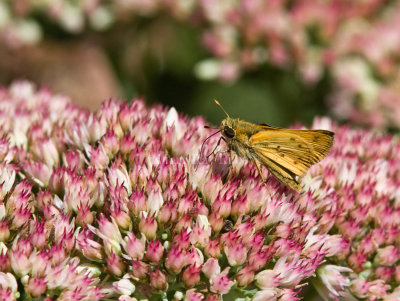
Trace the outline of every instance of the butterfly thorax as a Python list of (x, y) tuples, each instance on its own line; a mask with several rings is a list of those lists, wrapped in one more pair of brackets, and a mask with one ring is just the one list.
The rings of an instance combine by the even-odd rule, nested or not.
[(249, 159), (252, 159), (251, 148), (249, 144), (250, 137), (261, 130), (255, 125), (241, 120), (237, 118), (230, 118), (228, 117), (222, 121), (220, 126), (221, 132), (230, 150), (232, 150), (238, 154), (239, 156), (246, 157)]
[(221, 123), (220, 129), (222, 134), (227, 141), (234, 139), (242, 138), (247, 140), (253, 135), (263, 129), (260, 128), (260, 127), (254, 124), (240, 120), (239, 118), (233, 118), (227, 117), (229, 118), (224, 119)]

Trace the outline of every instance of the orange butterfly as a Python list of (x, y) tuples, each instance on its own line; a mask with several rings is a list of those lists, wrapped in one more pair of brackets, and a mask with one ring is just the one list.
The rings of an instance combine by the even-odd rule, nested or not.
[(231, 118), (218, 101), (214, 101), (224, 112), (228, 117), (221, 122), (220, 131), (223, 135), (222, 139), (227, 143), (232, 163), (232, 153), (235, 152), (239, 157), (246, 158), (255, 163), (262, 181), (265, 182), (261, 170), (261, 165), (263, 165), (281, 182), (285, 184), (294, 190), (300, 192), (301, 188), (300, 182), (312, 165), (321, 161), (329, 152), (332, 146), (334, 137), (334, 133), (326, 130), (307, 130), (287, 129), (274, 127), (264, 124), (258, 125), (241, 120), (237, 118)]

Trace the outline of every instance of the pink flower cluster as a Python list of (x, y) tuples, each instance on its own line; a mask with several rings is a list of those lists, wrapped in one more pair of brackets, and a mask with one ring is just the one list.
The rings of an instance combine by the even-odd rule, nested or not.
[[(361, 130), (352, 130), (344, 126), (340, 127), (333, 125), (329, 119), (317, 119), (314, 123), (315, 128), (325, 128), (335, 131), (335, 142), (330, 155), (318, 165), (313, 166), (304, 182), (311, 189), (300, 198), (303, 207), (313, 207), (319, 217), (318, 223), (321, 230), (339, 234), (350, 243), (349, 253), (343, 258), (338, 258), (333, 262), (338, 266), (326, 265), (321, 267), (318, 272), (319, 279), (316, 283), (317, 287), (332, 299), (345, 296), (350, 293), (354, 296), (368, 300), (383, 300), (388, 301), (399, 300), (400, 274), (400, 142), (390, 135), (378, 134)], [(348, 276), (340, 275), (349, 272)]]
[[(271, 178), (267, 185), (260, 182), (255, 165), (235, 158), (233, 163), (234, 175), (228, 182), (225, 178), (230, 166), (221, 153), (213, 165), (199, 155), (202, 143), (213, 131), (204, 128), (205, 120), (179, 116), (175, 109), (158, 106), (148, 108), (138, 99), (129, 104), (112, 100), (106, 101), (99, 111), (91, 113), (74, 106), (65, 98), (43, 89), (36, 92), (31, 83), (19, 82), (0, 92), (0, 300), (15, 300), (21, 297), (42, 298), (46, 300), (100, 300), (104, 299), (133, 300), (160, 297), (178, 300), (221, 300), (222, 296), (251, 296), (258, 301), (299, 301), (299, 289), (316, 274), (315, 284), (321, 294), (338, 299), (345, 295), (374, 300), (397, 300), (400, 270), (397, 266), (399, 257), (400, 169), (399, 158), (400, 144), (391, 137), (335, 126), (327, 119), (316, 120), (314, 126), (334, 130), (336, 139), (332, 152), (322, 163), (313, 167), (303, 182), (304, 192), (300, 194), (292, 192)], [(204, 154), (211, 152), (219, 138), (213, 135), (204, 145)]]

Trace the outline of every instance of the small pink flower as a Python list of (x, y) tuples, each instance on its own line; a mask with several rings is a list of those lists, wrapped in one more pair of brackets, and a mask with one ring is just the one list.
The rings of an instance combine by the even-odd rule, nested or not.
[(9, 289), (5, 289), (1, 287), (0, 288), (0, 300), (9, 301), (15, 301), (17, 300), (14, 296), (13, 292)]
[(220, 214), (215, 212), (211, 212), (211, 213), (208, 218), (208, 220), (214, 232), (219, 233), (221, 230), (222, 229), (224, 220)]
[(147, 276), (150, 270), (148, 269), (150, 268), (148, 264), (139, 260), (140, 259), (136, 259), (131, 261), (132, 269), (132, 273), (135, 278), (140, 279), (145, 279)]
[(350, 267), (351, 268), (355, 271), (357, 272), (362, 271), (362, 268), (365, 263), (367, 260), (367, 256), (363, 255), (365, 254), (355, 252), (350, 255), (347, 260)]
[(90, 208), (88, 204), (80, 206), (77, 207), (77, 215), (76, 220), (79, 225), (83, 226), (88, 224), (92, 224), (94, 220), (94, 213), (90, 211)]
[(0, 252), (0, 271), (5, 272), (9, 272), (11, 268), (11, 263), (10, 258), (6, 249), (1, 249)]
[(31, 242), (33, 246), (39, 249), (41, 249), (47, 242), (48, 237), (47, 236), (47, 230), (46, 232), (44, 221), (38, 222), (39, 221), (36, 222), (31, 224), (34, 232), (31, 238)]
[(28, 222), (31, 216), (31, 210), (27, 204), (25, 205), (23, 205), (14, 211), (11, 226), (12, 229), (17, 229), (21, 227), (26, 223)]
[(92, 166), (93, 166), (98, 170), (102, 171), (108, 165), (109, 161), (109, 159), (102, 145), (100, 145), (96, 148), (90, 148), (90, 162)]
[(249, 265), (255, 270), (260, 270), (270, 259), (272, 255), (266, 248), (262, 248), (258, 250), (252, 250), (249, 255), (248, 257), (249, 259)]
[(183, 267), (187, 265), (188, 261), (187, 255), (187, 251), (176, 246), (177, 247), (172, 247), (168, 252), (166, 256), (165, 263), (166, 268), (171, 272), (177, 274), (183, 269)]
[(10, 260), (11, 266), (13, 270), (17, 275), (22, 276), (27, 274), (30, 268), (30, 263), (29, 258), (24, 250), (20, 249), (17, 246), (17, 249), (10, 252)]
[(233, 266), (242, 265), (247, 259), (247, 249), (241, 242), (237, 242), (231, 246), (226, 246), (224, 247), (224, 251), (230, 265)]
[(243, 222), (237, 222), (235, 226), (234, 225), (234, 229), (236, 233), (241, 239), (244, 244), (248, 247), (255, 247), (252, 243), (255, 238), (253, 227), (254, 225), (248, 220), (247, 220)]
[(273, 289), (264, 289), (259, 291), (254, 295), (253, 300), (256, 301), (276, 301), (277, 299), (277, 291)]
[(34, 298), (38, 298), (43, 294), (46, 292), (46, 282), (44, 278), (34, 277), (36, 278), (29, 278), (28, 284), (25, 287), (26, 292)]
[(316, 282), (314, 283), (318, 289), (321, 294), (327, 298), (340, 298), (344, 295), (345, 291), (350, 285), (350, 281), (349, 277), (344, 275), (343, 273), (348, 273), (353, 271), (348, 268), (338, 266), (330, 265), (322, 265), (317, 271), (318, 278), (322, 281), (323, 285), (320, 285)]
[(113, 287), (117, 293), (124, 295), (131, 295), (135, 290), (135, 285), (128, 279), (124, 277), (124, 278), (118, 281), (112, 283)]
[(381, 298), (387, 295), (387, 291), (390, 287), (391, 286), (385, 284), (382, 280), (378, 280), (370, 282), (368, 282), (365, 280), (359, 278), (352, 281), (351, 288), (352, 292), (359, 298), (363, 298), (370, 295), (372, 297), (377, 298)]
[(181, 278), (186, 287), (189, 288), (193, 287), (199, 283), (200, 281), (200, 276), (201, 266), (192, 265), (188, 265), (190, 266), (186, 267), (182, 274)]
[(205, 246), (204, 250), (205, 254), (209, 257), (219, 258), (221, 251), (220, 246), (218, 240), (213, 240), (209, 239), (208, 243)]
[(116, 223), (113, 219), (110, 221), (102, 214), (100, 214), (100, 217), (97, 222), (98, 222), (99, 228), (97, 229), (92, 226), (93, 225), (88, 225), (88, 228), (93, 232), (103, 239), (106, 244), (107, 251), (108, 250), (113, 250), (119, 253), (121, 248), (119, 244), (123, 241), (122, 236)]
[(211, 211), (214, 212), (218, 212), (219, 215), (223, 218), (225, 218), (229, 216), (231, 212), (231, 200), (225, 197), (221, 196), (221, 194), (218, 194), (217, 198), (216, 198), (211, 207)]
[(139, 215), (140, 212), (146, 210), (146, 198), (143, 191), (135, 190), (137, 191), (134, 190), (131, 195), (128, 203), (128, 207), (131, 213), (135, 215)]
[(30, 257), (30, 261), (32, 265), (31, 268), (31, 274), (34, 276), (43, 276), (45, 272), (47, 266), (50, 262), (49, 253), (45, 250), (43, 250), (39, 253), (32, 253)]
[(368, 286), (369, 286), (368, 290), (371, 296), (377, 298), (381, 298), (389, 294), (388, 293), (387, 291), (390, 289), (390, 285), (386, 284), (385, 284), (383, 280), (376, 280), (371, 282), (370, 282)]
[(200, 293), (197, 293), (195, 289), (189, 289), (191, 290), (187, 290), (185, 296), (184, 301), (200, 301), (204, 299), (204, 295)]
[(145, 235), (147, 240), (153, 240), (156, 236), (156, 234), (158, 226), (154, 216), (150, 215), (145, 216), (145, 215), (146, 214), (142, 213), (141, 219), (139, 223), (139, 231)]
[(108, 170), (107, 176), (110, 186), (114, 187), (118, 187), (119, 185), (123, 185), (129, 195), (132, 191), (132, 186), (130, 178), (127, 170), (125, 164), (120, 162), (121, 161), (115, 161)]
[(207, 297), (203, 300), (208, 301), (220, 301), (221, 299), (221, 298), (220, 294), (215, 294), (209, 293), (205, 296)]
[(396, 263), (400, 257), (399, 247), (397, 246), (386, 246), (388, 247), (381, 248), (375, 251), (377, 252), (374, 259), (374, 262), (379, 265), (390, 266)]
[(77, 246), (78, 248), (87, 259), (96, 261), (101, 260), (102, 260), (104, 256), (103, 253), (104, 253), (103, 246), (97, 242), (91, 237), (89, 233), (91, 231), (82, 231), (77, 237)]
[(214, 276), (220, 273), (221, 271), (221, 269), (217, 259), (213, 258), (209, 258), (204, 264), (202, 268), (202, 272), (209, 278), (211, 279)]
[(50, 261), (52, 265), (57, 265), (63, 261), (64, 261), (66, 257), (66, 253), (64, 248), (63, 248), (62, 244), (58, 245), (54, 244), (49, 251), (49, 255)]
[(241, 215), (246, 215), (250, 210), (250, 202), (246, 196), (247, 195), (241, 194), (243, 195), (239, 195), (232, 203), (231, 214), (234, 218), (238, 218)]
[(139, 239), (131, 232), (130, 231), (124, 239), (124, 241), (122, 244), (129, 257), (133, 259), (142, 259), (144, 255), (145, 247), (146, 243), (146, 239), (144, 235), (142, 235), (141, 239)]
[(254, 281), (254, 272), (253, 268), (249, 266), (245, 266), (237, 273), (235, 279), (237, 282), (238, 286), (245, 287)]
[(229, 271), (229, 267), (228, 266), (225, 270), (220, 273), (214, 275), (210, 278), (210, 282), (211, 286), (210, 288), (211, 292), (222, 294), (227, 294), (230, 290), (230, 289), (236, 282), (229, 279), (228, 275)]
[(161, 244), (159, 240), (155, 240), (150, 242), (149, 243), (146, 250), (146, 259), (147, 259), (153, 264), (158, 264), (162, 258), (164, 254), (164, 248)]
[(8, 221), (4, 220), (0, 220), (0, 241), (7, 241), (10, 235), (10, 230), (8, 225)]
[(267, 218), (267, 217), (264, 213), (260, 212), (259, 212), (251, 218), (251, 222), (254, 226), (254, 231), (258, 231), (264, 228), (266, 224)]
[(203, 189), (203, 193), (208, 203), (210, 203), (212, 205), (220, 192), (222, 188), (222, 183), (221, 179), (218, 178), (211, 175), (209, 181), (205, 182), (204, 185)]
[(131, 217), (129, 215), (127, 211), (129, 211), (127, 209), (123, 210), (120, 205), (115, 205), (113, 209), (111, 210), (110, 211), (111, 216), (115, 221), (121, 230), (128, 230), (132, 225)]
[(275, 287), (279, 285), (279, 276), (272, 270), (263, 270), (263, 271), (257, 274), (255, 278), (257, 286), (264, 290), (265, 289), (269, 289)]
[(9, 143), (8, 139), (6, 135), (2, 135), (4, 136), (0, 136), (0, 161), (5, 162), (5, 158), (9, 152)]
[(386, 283), (390, 281), (392, 278), (394, 274), (395, 270), (394, 268), (381, 266), (376, 268), (375, 267), (374, 276), (378, 279), (380, 279), (386, 282)]
[(163, 202), (164, 202), (160, 189), (153, 189), (155, 190), (151, 190), (148, 196), (147, 203), (147, 211), (150, 213), (158, 213), (158, 212), (162, 206)]
[(356, 250), (359, 252), (369, 256), (370, 255), (374, 253), (378, 245), (376, 243), (372, 237), (372, 235), (367, 235), (363, 237), (359, 243)]
[(14, 276), (10, 273), (6, 273), (0, 272), (0, 284), (1, 282), (0, 289), (0, 301), (2, 297), (5, 300), (15, 300), (14, 295), (18, 290), (18, 285), (16, 280)]
[(53, 167), (58, 165), (60, 160), (60, 156), (57, 149), (55, 142), (53, 139), (41, 138), (43, 139), (38, 140), (31, 146), (33, 151), (39, 159), (40, 158), (48, 167)]
[(315, 228), (313, 228), (307, 236), (306, 239), (306, 243), (304, 247), (305, 251), (304, 253), (310, 253), (313, 251), (321, 251), (325, 252), (327, 256), (330, 256), (342, 254), (346, 254), (349, 247), (348, 242), (338, 235), (322, 235), (314, 234)]
[(6, 164), (6, 162), (2, 162), (1, 164), (0, 162), (0, 199), (3, 200), (6, 194), (10, 191), (14, 184), (16, 174), (18, 170), (16, 166), (10, 164)]
[(181, 249), (185, 249), (189, 248), (191, 242), (190, 239), (190, 233), (188, 229), (185, 229), (179, 233), (177, 233), (174, 237), (172, 242), (174, 246), (180, 247)]
[(73, 170), (81, 170), (84, 164), (84, 157), (82, 153), (77, 150), (68, 149), (63, 155), (63, 161), (67, 167)]
[(191, 228), (193, 221), (193, 217), (191, 213), (186, 213), (179, 219), (178, 220), (175, 226), (175, 232), (179, 233), (180, 232), (185, 230)]
[(120, 147), (121, 153), (125, 155), (129, 155), (134, 149), (136, 145), (133, 137), (131, 136), (123, 136), (120, 142)]
[(118, 277), (119, 276), (123, 275), (124, 271), (125, 273), (126, 266), (121, 258), (115, 254), (111, 251), (111, 252), (106, 259), (107, 265), (106, 267), (109, 272), (113, 275)]
[(150, 284), (152, 287), (154, 289), (158, 291), (164, 291), (167, 289), (168, 285), (168, 276), (160, 271), (161, 270), (157, 269), (154, 271), (150, 271)]
[(208, 224), (208, 220), (206, 216), (202, 215), (199, 215), (198, 218), (199, 220), (199, 217), (203, 216), (207, 223), (206, 227), (204, 224), (202, 226), (200, 223), (196, 223), (196, 224), (193, 228), (190, 234), (190, 239), (192, 244), (198, 247), (203, 248), (207, 245), (210, 235), (210, 225)]
[(119, 150), (119, 141), (117, 136), (113, 130), (114, 129), (108, 128), (105, 135), (101, 138), (100, 143), (103, 147), (104, 150), (106, 154), (110, 157), (114, 156)]
[(255, 276), (257, 286), (263, 289), (269, 288), (273, 288), (277, 286), (294, 286), (298, 284), (304, 276), (310, 273), (313, 273), (314, 265), (318, 266), (318, 259), (316, 258), (314, 259), (315, 261), (290, 260), (286, 256), (280, 258), (275, 264), (273, 270), (264, 270)]

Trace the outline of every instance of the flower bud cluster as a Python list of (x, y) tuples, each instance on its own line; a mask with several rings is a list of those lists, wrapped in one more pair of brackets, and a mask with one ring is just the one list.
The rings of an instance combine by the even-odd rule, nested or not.
[[(8, 89), (0, 89), (0, 154), (1, 158), (0, 173), (0, 295), (5, 300), (15, 300), (22, 294), (49, 300), (99, 300), (106, 299), (133, 300), (173, 294), (179, 300), (221, 300), (222, 295), (239, 296), (247, 291), (256, 300), (299, 300), (298, 291), (304, 281), (317, 274), (321, 280), (320, 292), (340, 296), (346, 292), (358, 297), (365, 296), (371, 300), (393, 296), (399, 279), (398, 258), (398, 244), (399, 160), (396, 155), (400, 148), (390, 136), (380, 136), (333, 125), (326, 119), (316, 120), (315, 126), (336, 131), (336, 141), (331, 154), (320, 164), (313, 167), (303, 182), (304, 190), (302, 194), (295, 193), (271, 178), (266, 185), (261, 183), (254, 164), (234, 158), (232, 178), (227, 179), (230, 164), (226, 153), (217, 154), (214, 161), (205, 159), (217, 143), (218, 137), (214, 136), (202, 143), (213, 131), (204, 128), (205, 122), (202, 118), (190, 118), (178, 115), (174, 108), (169, 109), (158, 106), (147, 108), (139, 98), (129, 104), (113, 100), (106, 101), (99, 111), (91, 113), (72, 105), (69, 101), (46, 90), (36, 91), (28, 82), (17, 82)], [(321, 265), (328, 260), (332, 263), (327, 267)]]

